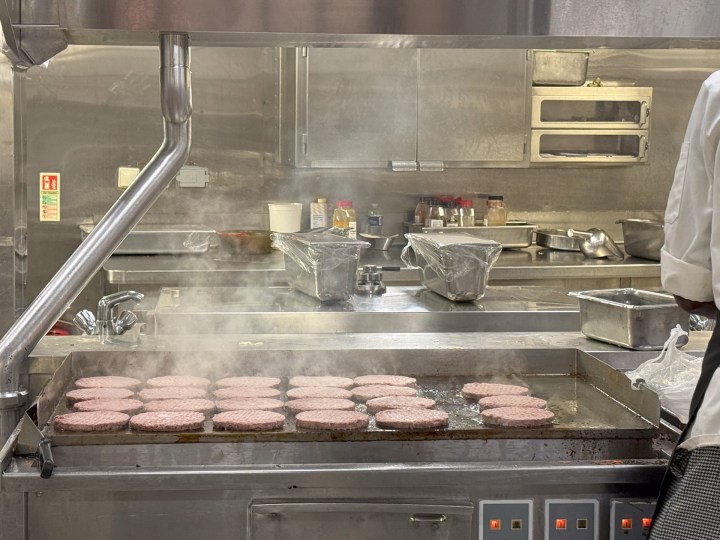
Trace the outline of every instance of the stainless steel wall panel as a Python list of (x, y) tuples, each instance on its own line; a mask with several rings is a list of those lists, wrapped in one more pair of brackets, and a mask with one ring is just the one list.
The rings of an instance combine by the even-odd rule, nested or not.
[(443, 49), (420, 49), (418, 53), (418, 160), (453, 162), (522, 162), (525, 157), (525, 139), (527, 132), (527, 108), (529, 87), (526, 76), (526, 50), (503, 50), (499, 51)]

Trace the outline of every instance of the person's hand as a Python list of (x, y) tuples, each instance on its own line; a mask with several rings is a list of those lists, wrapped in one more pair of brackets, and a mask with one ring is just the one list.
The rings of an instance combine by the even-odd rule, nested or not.
[(715, 319), (718, 313), (718, 309), (714, 302), (702, 302), (689, 300), (674, 294), (674, 299), (680, 308), (692, 314), (704, 316), (708, 318)]

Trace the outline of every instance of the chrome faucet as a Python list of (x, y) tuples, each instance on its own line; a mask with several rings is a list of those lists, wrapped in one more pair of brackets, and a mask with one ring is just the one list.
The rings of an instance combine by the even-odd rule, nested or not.
[(89, 310), (80, 310), (73, 319), (73, 323), (89, 335), (98, 335), (102, 338), (113, 335), (121, 335), (134, 326), (138, 319), (132, 311), (122, 311), (117, 317), (114, 315), (115, 307), (124, 302), (131, 301), (138, 303), (144, 298), (144, 294), (133, 291), (121, 291), (103, 297), (98, 301), (97, 317)]

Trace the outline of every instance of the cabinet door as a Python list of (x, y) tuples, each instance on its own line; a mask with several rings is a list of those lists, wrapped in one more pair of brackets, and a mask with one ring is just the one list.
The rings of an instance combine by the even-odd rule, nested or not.
[(307, 81), (306, 140), (305, 159), (308, 166), (357, 166), (387, 165), (392, 161), (412, 161), (416, 160), (417, 124), (417, 62), (415, 49), (307, 49)]
[(517, 166), (527, 162), (525, 143), (529, 122), (528, 107), (529, 97), (525, 50), (472, 50), (450, 49), (420, 49), (418, 81), (418, 161), (441, 161), (450, 166)]

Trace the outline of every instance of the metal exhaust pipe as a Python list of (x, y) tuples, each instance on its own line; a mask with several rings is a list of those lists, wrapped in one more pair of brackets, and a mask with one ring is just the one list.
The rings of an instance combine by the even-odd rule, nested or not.
[(112, 207), (0, 341), (0, 446), (7, 440), (19, 419), (25, 394), (19, 387), (20, 366), (37, 344), (80, 293), (129, 232), (153, 204), (184, 164), (189, 154), (191, 142), (191, 81), (189, 65), (189, 37), (185, 34), (160, 34), (160, 88), (162, 112), (164, 119), (164, 140), (159, 150)]

